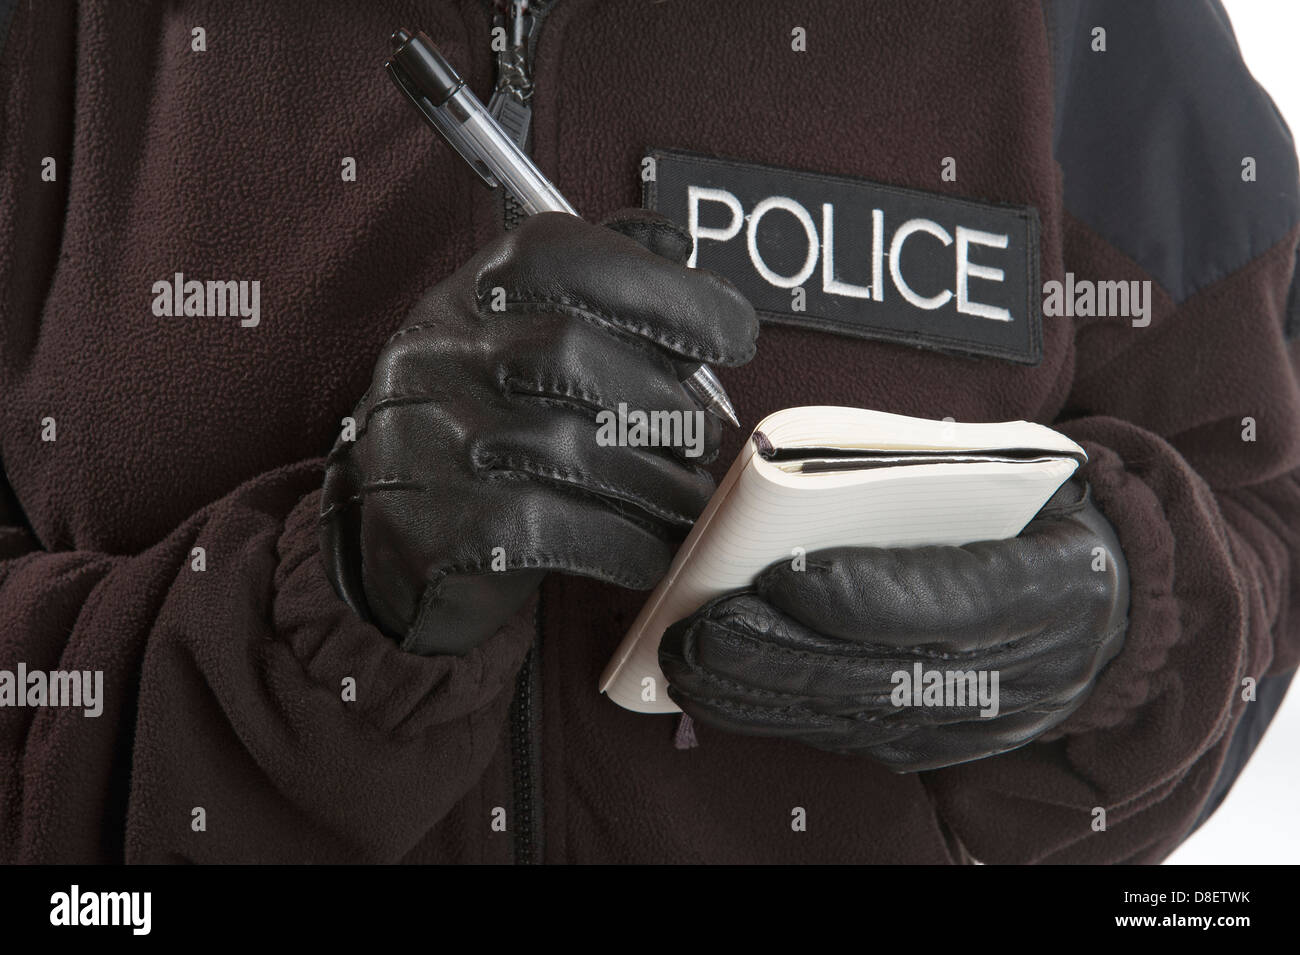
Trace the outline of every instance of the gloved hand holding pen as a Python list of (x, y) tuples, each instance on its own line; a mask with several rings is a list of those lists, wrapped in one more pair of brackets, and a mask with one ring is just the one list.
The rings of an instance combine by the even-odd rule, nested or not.
[[(625, 406), (696, 414), (700, 407), (678, 378), (673, 362), (704, 361), (726, 366), (743, 364), (753, 356), (758, 325), (752, 307), (728, 282), (708, 272), (684, 268), (690, 238), (668, 220), (634, 209), (601, 227), (560, 212), (535, 216), (493, 242), (421, 299), (381, 351), (369, 391), (355, 410), (356, 441), (339, 440), (330, 456), (322, 501), (322, 547), (328, 575), (347, 604), (417, 654), (463, 653), (494, 632), (534, 590), (548, 570), (562, 570), (637, 588), (652, 587), (671, 562), (674, 534), (689, 527), (712, 493), (713, 481), (698, 463), (716, 455), (721, 425), (707, 414), (702, 456), (689, 458), (679, 448), (599, 446), (596, 415)], [(495, 288), (504, 289), (504, 309), (492, 309)]]

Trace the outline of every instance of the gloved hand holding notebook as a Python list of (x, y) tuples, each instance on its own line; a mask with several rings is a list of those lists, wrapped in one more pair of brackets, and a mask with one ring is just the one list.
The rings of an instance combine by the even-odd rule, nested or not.
[(703, 722), (736, 732), (794, 738), (828, 750), (866, 753), (900, 771), (936, 768), (1012, 749), (1047, 732), (1081, 704), (1098, 672), (1119, 651), (1127, 625), (1128, 571), (1115, 532), (1090, 500), (1085, 484), (1070, 477), (1086, 456), (1075, 443), (1048, 428), (1027, 422), (959, 424), (842, 408), (800, 408), (776, 413), (759, 425), (604, 674), (601, 687), (620, 705), (647, 713), (683, 709)]

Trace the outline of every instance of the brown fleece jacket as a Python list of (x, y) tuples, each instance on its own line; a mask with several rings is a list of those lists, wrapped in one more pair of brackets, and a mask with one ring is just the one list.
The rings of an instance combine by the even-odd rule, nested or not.
[[(0, 668), (103, 670), (105, 711), (0, 708), (0, 859), (31, 861), (511, 861), (530, 816), (532, 852), (545, 861), (1158, 861), (1179, 841), (1207, 798), (1243, 703), (1240, 682), (1297, 666), (1300, 428), (1295, 349), (1283, 336), (1298, 235), (1293, 222), (1222, 254), (1218, 271), (1167, 289), (1144, 251), (1176, 235), (1132, 247), (1068, 206), (1052, 132), (1062, 118), (1048, 23), (1037, 3), (747, 4), (560, 0), (547, 13), (536, 47), (533, 150), (539, 164), (590, 220), (639, 201), (639, 161), (647, 147), (668, 147), (1037, 208), (1042, 279), (1154, 279), (1153, 321), (1046, 318), (1038, 366), (952, 355), (797, 327), (765, 325), (753, 363), (721, 375), (746, 425), (792, 404), (842, 404), (928, 417), (1049, 422), (1085, 445), (1096, 499), (1118, 531), (1132, 574), (1131, 633), (1087, 702), (1053, 737), (1001, 756), (922, 775), (896, 776), (867, 760), (700, 728), (698, 749), (675, 750), (672, 719), (628, 714), (595, 693), (596, 678), (645, 595), (558, 575), (510, 625), (463, 659), (408, 656), (342, 605), (323, 575), (315, 536), (323, 456), (368, 380), (379, 347), (417, 297), (503, 227), (499, 204), (430, 133), (380, 70), (389, 32), (403, 24), (428, 32), (484, 99), (492, 87), (491, 8), (479, 0), (350, 4), (84, 3), (19, 4), (0, 58), (0, 587)], [(261, 282), (260, 319), (155, 316), (152, 285), (174, 275)], [(532, 724), (507, 719), (521, 663), (539, 640)], [(1295, 164), (1261, 171), (1261, 185), (1295, 198)], [(790, 51), (792, 26), (807, 28), (808, 52)], [(940, 179), (945, 156), (957, 158), (958, 181)], [(1242, 441), (1244, 417), (1256, 419), (1257, 440)], [(807, 831), (791, 829), (794, 808), (807, 811)], [(1093, 830), (1095, 806), (1107, 808), (1107, 830)], [(1228, 155), (1247, 155), (1257, 144), (1227, 142)], [(356, 159), (356, 182), (341, 177), (345, 157)], [(1217, 205), (1206, 216), (1246, 215)]]

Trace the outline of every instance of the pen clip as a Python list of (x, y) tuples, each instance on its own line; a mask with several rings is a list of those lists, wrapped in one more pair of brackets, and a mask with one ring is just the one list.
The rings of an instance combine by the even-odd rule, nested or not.
[(426, 120), (459, 154), (489, 188), (497, 188), (500, 184), (463, 135), (454, 120), (448, 116), (444, 108), (435, 106), (429, 97), (399, 64), (390, 60), (385, 63), (385, 68), (396, 85)]

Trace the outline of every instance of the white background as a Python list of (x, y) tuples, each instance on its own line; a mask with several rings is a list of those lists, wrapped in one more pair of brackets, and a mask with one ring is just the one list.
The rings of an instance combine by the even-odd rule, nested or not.
[[(1188, 841), (1171, 855), (1166, 864), (1241, 863), (1300, 864), (1300, 677), (1296, 677), (1274, 721), (1220, 809)], [(1300, 36), (1300, 0), (1222, 0), (1231, 20), (1247, 67), (1280, 109), (1294, 135), (1300, 128), (1300, 68), (1297, 64), (1297, 40)]]

